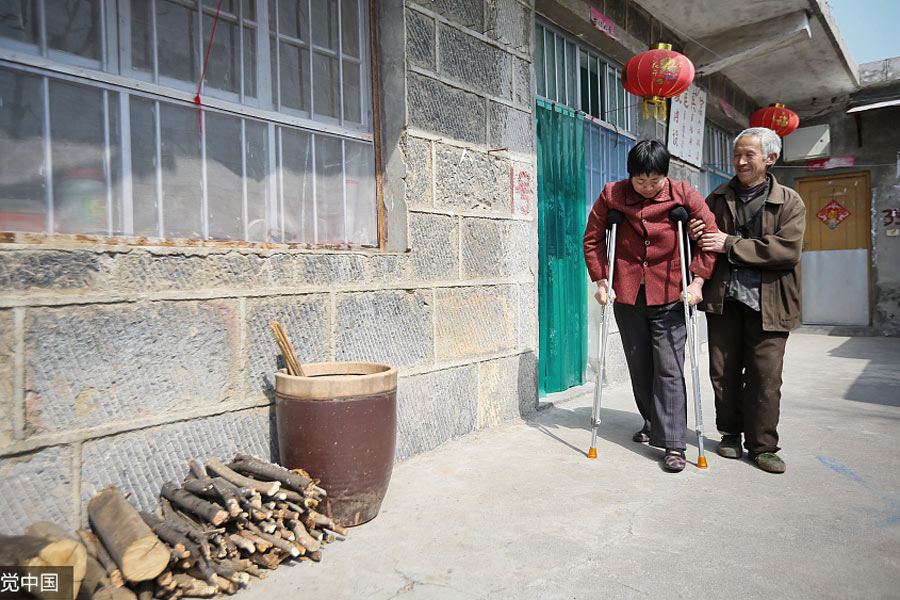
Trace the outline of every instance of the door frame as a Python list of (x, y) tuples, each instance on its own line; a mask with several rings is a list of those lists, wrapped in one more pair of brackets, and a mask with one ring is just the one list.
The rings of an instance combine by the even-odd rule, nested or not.
[[(873, 322), (874, 302), (872, 270), (872, 251), (874, 243), (873, 237), (872, 216), (873, 201), (871, 187), (871, 171), (865, 171), (853, 171), (804, 177), (795, 177), (794, 184), (799, 195), (800, 183), (810, 183), (825, 180), (832, 180), (850, 176), (856, 177), (861, 176), (865, 185), (865, 196), (868, 200), (867, 208), (868, 220), (868, 230), (869, 234), (866, 238), (867, 270), (868, 320), (867, 326), (871, 327)], [(803, 201), (809, 215), (812, 208), (801, 195)], [(804, 239), (801, 252), (807, 249), (806, 232), (804, 232)], [(802, 321), (802, 279), (801, 275), (801, 323)]]

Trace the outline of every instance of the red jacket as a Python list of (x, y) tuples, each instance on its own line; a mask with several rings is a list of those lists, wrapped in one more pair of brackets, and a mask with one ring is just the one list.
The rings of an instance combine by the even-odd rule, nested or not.
[[(714, 217), (703, 198), (686, 182), (667, 179), (664, 189), (652, 199), (646, 199), (635, 192), (629, 179), (607, 184), (595, 203), (589, 216), (583, 242), (586, 266), (593, 282), (608, 277), (608, 263), (606, 255), (607, 215), (610, 209), (620, 210), (626, 216), (617, 228), (617, 238), (613, 287), (617, 302), (634, 305), (643, 277), (645, 287), (647, 306), (666, 304), (680, 300), (681, 284), (681, 266), (677, 238), (677, 225), (669, 218), (669, 210), (678, 205), (684, 206), (692, 218), (699, 218), (705, 223), (707, 232), (718, 231)], [(716, 258), (715, 254), (697, 250), (690, 265), (690, 272), (707, 279), (712, 275)]]

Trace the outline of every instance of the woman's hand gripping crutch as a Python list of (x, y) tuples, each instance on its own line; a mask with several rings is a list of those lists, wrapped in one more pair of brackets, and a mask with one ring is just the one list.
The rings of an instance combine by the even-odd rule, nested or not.
[(607, 215), (607, 227), (609, 231), (607, 238), (607, 259), (609, 267), (605, 296), (599, 289), (596, 297), (602, 306), (601, 311), (601, 337), (596, 368), (597, 375), (591, 421), (592, 427), (592, 435), (591, 444), (587, 456), (593, 459), (597, 458), (596, 445), (597, 429), (601, 422), (599, 416), (605, 365), (605, 360), (610, 317), (614, 295), (613, 289), (617, 227), (623, 220), (624, 214), (617, 210), (610, 210)]
[(682, 206), (677, 206), (670, 211), (670, 218), (677, 224), (682, 280), (682, 297), (685, 314), (685, 320), (692, 371), (692, 382), (695, 410), (696, 430), (699, 454), (697, 462), (698, 468), (704, 469), (708, 467), (704, 451), (702, 413), (700, 394), (699, 361), (699, 336), (697, 320), (697, 312), (688, 289), (689, 266), (692, 260), (689, 240), (685, 236), (685, 227), (689, 219), (688, 211)]

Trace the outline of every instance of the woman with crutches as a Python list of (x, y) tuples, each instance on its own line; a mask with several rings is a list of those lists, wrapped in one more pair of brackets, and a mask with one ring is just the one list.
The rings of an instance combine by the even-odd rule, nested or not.
[[(684, 351), (687, 325), (681, 302), (683, 290), (677, 225), (669, 216), (673, 208), (683, 205), (690, 217), (702, 220), (708, 228), (715, 229), (715, 221), (704, 200), (688, 183), (675, 181), (668, 177), (669, 154), (663, 144), (655, 140), (644, 140), (635, 145), (628, 155), (628, 179), (606, 185), (590, 213), (584, 239), (584, 256), (591, 279), (597, 283), (596, 299), (604, 306), (612, 300), (638, 409), (643, 419), (643, 427), (633, 435), (633, 440), (664, 449), (663, 467), (675, 473), (684, 469), (687, 425), (686, 388), (684, 378)], [(689, 305), (693, 306), (702, 300), (702, 284), (713, 272), (715, 254), (698, 251), (688, 266), (695, 278), (686, 287)], [(613, 254), (614, 280), (609, 289), (608, 275), (611, 268), (606, 252), (607, 222), (610, 211), (622, 212)]]

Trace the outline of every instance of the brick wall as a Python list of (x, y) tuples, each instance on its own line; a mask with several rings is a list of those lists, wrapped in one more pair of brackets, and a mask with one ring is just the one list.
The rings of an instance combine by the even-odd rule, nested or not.
[(19, 533), (29, 522), (47, 518), (69, 527), (85, 524), (84, 502), (108, 483), (117, 484), (141, 508), (153, 508), (161, 482), (181, 479), (188, 458), (228, 458), (238, 450), (277, 458), (272, 375), (279, 362), (268, 321), (283, 323), (301, 361), (370, 360), (399, 366), (397, 460), (431, 449), (452, 438), (526, 414), (537, 406), (537, 240), (532, 71), (530, 53), (533, 11), (529, 3), (512, 0), (406, 2), (397, 11), (405, 22), (403, 89), (383, 90), (385, 110), (405, 110), (385, 155), (399, 157), (400, 173), (389, 159), (385, 198), (391, 224), (404, 214), (408, 251), (316, 251), (281, 249), (164, 247), (51, 240), (0, 245), (0, 532)]

